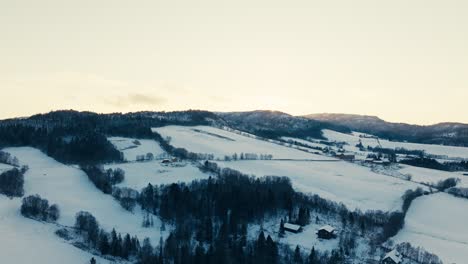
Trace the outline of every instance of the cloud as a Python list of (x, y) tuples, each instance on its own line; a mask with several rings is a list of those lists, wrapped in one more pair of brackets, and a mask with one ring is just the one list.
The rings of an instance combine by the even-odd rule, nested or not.
[(140, 93), (134, 93), (124, 96), (118, 96), (112, 99), (108, 99), (104, 101), (107, 101), (105, 102), (116, 107), (124, 107), (137, 106), (151, 106), (162, 105), (166, 103), (167, 99), (163, 97)]

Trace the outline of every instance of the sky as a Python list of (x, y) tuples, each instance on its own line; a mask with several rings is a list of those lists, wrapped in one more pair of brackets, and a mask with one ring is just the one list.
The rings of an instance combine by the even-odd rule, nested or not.
[(87, 110), (97, 112), (124, 112), (144, 110), (163, 111), (198, 109), (217, 111), (244, 111), (260, 109), (279, 110), (295, 115), (318, 113), (345, 113), (375, 115), (389, 121), (419, 124), (431, 124), (445, 121), (468, 122), (468, 1), (440, 0), (357, 0), (301, 1), (253, 0), (145, 1), (101, 0), (97, 1), (41, 0), (0, 0), (0, 119), (21, 116), (61, 109)]

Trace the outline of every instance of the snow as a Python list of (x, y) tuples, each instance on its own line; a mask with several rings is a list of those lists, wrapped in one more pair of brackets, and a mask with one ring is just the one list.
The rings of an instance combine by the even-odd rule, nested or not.
[(445, 193), (439, 193), (421, 197), (414, 200), (407, 214), (404, 227), (393, 239), (396, 243), (409, 242), (414, 246), (420, 246), (424, 248), (428, 251), (434, 253), (440, 257), (444, 263), (456, 263), (461, 264), (466, 263), (468, 248), (468, 228), (466, 228), (466, 220), (468, 217), (468, 199), (457, 198)]
[(149, 162), (127, 163), (106, 165), (105, 168), (122, 168), (125, 172), (125, 180), (116, 186), (123, 187), (129, 187), (139, 191), (150, 183), (153, 185), (168, 184), (180, 182), (190, 182), (196, 179), (208, 178), (209, 174), (202, 173), (194, 164), (183, 162), (178, 162), (167, 165), (163, 165), (160, 161), (153, 161)]
[(461, 173), (443, 171), (407, 165), (400, 164), (401, 169), (397, 170), (402, 174), (411, 175), (411, 180), (415, 182), (433, 184), (448, 178), (458, 178), (461, 182), (457, 185), (464, 187), (468, 187), (468, 178), (460, 174)]
[(0, 173), (1, 173), (5, 171), (9, 170), (13, 168), (14, 167), (8, 164), (0, 163)]
[(314, 154), (284, 146), (270, 142), (257, 139), (221, 129), (208, 126), (194, 126), (190, 127), (184, 126), (166, 126), (152, 129), (165, 137), (171, 137), (170, 144), (176, 147), (181, 147), (195, 153), (214, 154), (215, 158), (223, 159), (225, 155), (231, 156), (235, 153), (239, 154), (242, 153), (269, 154), (273, 155), (273, 159), (303, 159), (330, 160), (331, 158), (324, 156)]
[[(92, 256), (91, 254), (81, 250), (63, 241), (53, 233), (59, 228), (55, 225), (51, 224), (47, 224), (26, 218), (20, 215), (19, 209), (21, 205), (21, 198), (10, 199), (0, 194), (0, 254), (2, 257), (2, 263), (28, 264), (33, 263), (62, 264), (62, 263), (77, 264), (81, 264), (88, 263)], [(111, 263), (108, 261), (94, 256), (98, 264)]]
[(143, 217), (143, 213), (137, 206), (134, 213), (129, 212), (122, 208), (119, 204), (112, 196), (104, 194), (92, 184), (85, 173), (81, 170), (71, 166), (67, 166), (56, 161), (40, 151), (40, 150), (28, 147), (23, 147), (19, 148), (8, 148), (3, 150), (17, 157), (22, 165), (28, 165), (29, 169), (25, 175), (25, 196), (34, 194), (38, 194), (43, 198), (48, 199), (50, 204), (55, 203), (59, 205), (61, 211), (61, 215), (58, 224), (69, 226), (74, 226), (76, 212), (87, 211), (96, 217), (101, 227), (110, 232), (114, 227), (118, 233), (137, 235), (140, 240), (149, 237), (155, 244), (159, 239), (161, 235), (159, 230), (160, 222), (158, 218), (154, 216), (155, 228), (145, 228), (141, 227)]
[[(352, 134), (348, 134), (337, 132), (332, 130), (324, 129), (323, 132), (324, 136), (330, 141), (345, 142), (349, 144), (344, 148), (350, 151), (358, 152), (358, 148), (354, 146), (356, 146), (360, 139), (365, 148), (368, 146), (374, 147), (379, 146), (379, 141), (383, 148), (389, 148), (393, 149), (398, 148), (404, 148), (410, 150), (424, 150), (428, 154), (444, 156), (447, 156), (451, 158), (459, 158), (468, 159), (468, 147), (462, 147), (427, 144), (410, 143), (404, 142), (390, 141), (383, 139), (369, 138), (370, 135), (354, 132)], [(364, 137), (359, 137), (360, 134)]]
[[(160, 156), (164, 154), (164, 150), (160, 146), (155, 140), (141, 139), (128, 138), (120, 137), (109, 137), (108, 139), (117, 149), (123, 153), (125, 160), (130, 161), (135, 161), (138, 154), (139, 155), (145, 155), (148, 153), (152, 153), (156, 157)], [(135, 144), (136, 141), (141, 144)]]
[(239, 161), (227, 162), (221, 161), (217, 162), (220, 167), (226, 167), (238, 170), (244, 173), (259, 176), (271, 175), (280, 176), (286, 176), (291, 179), (293, 187), (297, 190), (306, 193), (316, 194), (323, 198), (337, 202), (341, 202), (351, 209), (371, 210), (396, 211), (401, 209), (402, 200), (401, 197), (407, 189), (415, 189), (421, 185), (411, 182), (373, 172), (369, 168), (343, 161), (270, 161), (254, 160), (252, 161)]

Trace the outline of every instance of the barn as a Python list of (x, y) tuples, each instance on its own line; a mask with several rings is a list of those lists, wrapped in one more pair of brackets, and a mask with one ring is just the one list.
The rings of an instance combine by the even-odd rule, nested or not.
[(288, 231), (294, 233), (298, 233), (302, 231), (302, 227), (299, 225), (289, 223), (285, 223), (284, 226), (283, 225), (285, 231)]
[(336, 229), (333, 227), (329, 225), (324, 225), (326, 226), (321, 227), (317, 232), (318, 237), (324, 239), (331, 239), (336, 237)]

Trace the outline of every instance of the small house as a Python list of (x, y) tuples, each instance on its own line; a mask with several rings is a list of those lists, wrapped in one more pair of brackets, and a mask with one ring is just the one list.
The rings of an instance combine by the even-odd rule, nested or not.
[(329, 225), (324, 225), (326, 226), (321, 227), (317, 232), (318, 237), (324, 239), (331, 239), (336, 237), (336, 229), (333, 227)]
[(285, 231), (288, 231), (294, 233), (300, 233), (302, 231), (302, 227), (299, 225), (289, 223), (285, 223), (283, 226)]
[(384, 264), (398, 264), (402, 263), (402, 259), (400, 253), (396, 250), (392, 250), (383, 257), (381, 263)]

